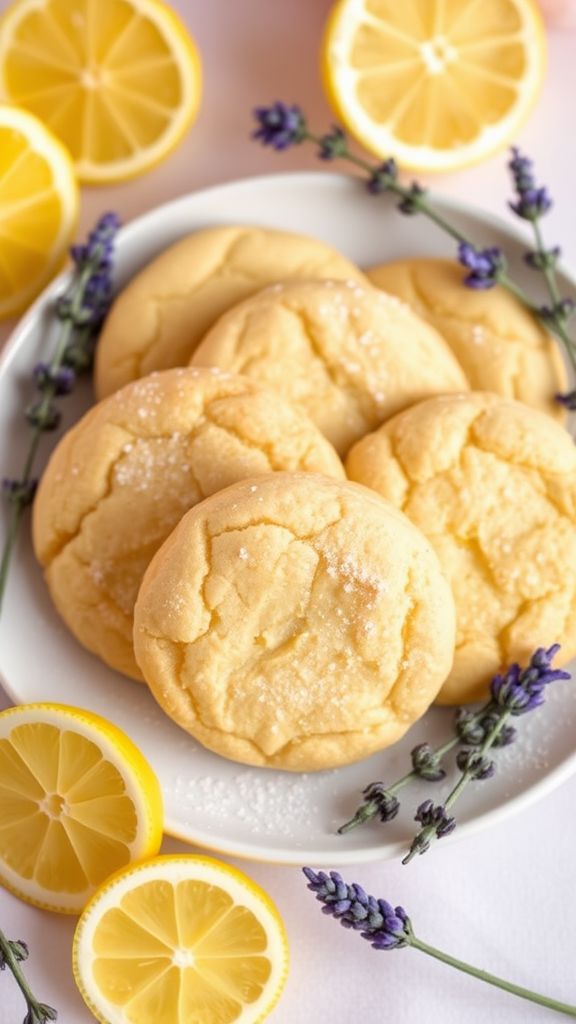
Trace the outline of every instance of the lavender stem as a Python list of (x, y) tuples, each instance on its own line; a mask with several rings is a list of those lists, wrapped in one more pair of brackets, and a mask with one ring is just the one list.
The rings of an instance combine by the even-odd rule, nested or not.
[(25, 999), (28, 1010), (27, 1018), (40, 1024), (46, 1021), (56, 1021), (58, 1012), (45, 1004), (39, 1003), (32, 992), (24, 974), (20, 967), (18, 960), (13, 951), (12, 944), (0, 929), (0, 959), (10, 970)]
[[(407, 865), (417, 854), (421, 854), (427, 851), (432, 841), (438, 837), (438, 826), (435, 822), (421, 829), (414, 839), (407, 854), (402, 860), (402, 864)], [(482, 744), (475, 753), (478, 759), (482, 758), (493, 746), (511, 713), (509, 709), (503, 707), (497, 720)], [(444, 802), (443, 806), (445, 813), (452, 807), (466, 787), (475, 776), (474, 768), (470, 767), (463, 771), (460, 778)]]
[(410, 943), (413, 949), (417, 949), (442, 962), (495, 987), (499, 988), (511, 994), (576, 1019), (576, 1006), (570, 1005), (539, 994), (500, 978), (486, 971), (475, 967), (445, 953), (413, 936)]

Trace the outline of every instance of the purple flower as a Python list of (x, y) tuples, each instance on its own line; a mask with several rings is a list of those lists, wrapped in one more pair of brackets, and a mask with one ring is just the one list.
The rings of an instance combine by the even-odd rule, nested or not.
[(433, 800), (425, 800), (417, 809), (415, 820), (421, 824), (422, 828), (413, 840), (407, 855), (403, 858), (402, 863), (407, 864), (412, 860), (414, 856), (426, 853), (434, 838), (442, 838), (453, 832), (456, 827), (455, 819), (447, 814), (446, 809), (441, 805), (434, 805)]
[(483, 290), (493, 287), (497, 282), (501, 272), (504, 268), (504, 259), (501, 250), (495, 247), (479, 250), (469, 243), (461, 242), (458, 248), (458, 261), (471, 272), (464, 279), (465, 285), (475, 290)]
[(370, 193), (377, 194), (384, 192), (397, 180), (398, 175), (397, 166), (393, 158), (390, 158), (385, 161), (373, 169), (367, 183), (367, 188)]
[(425, 828), (432, 828), (439, 839), (453, 832), (456, 826), (455, 820), (447, 815), (445, 808), (441, 805), (434, 805), (433, 800), (427, 800), (418, 806), (414, 821), (415, 820), (420, 823)]
[(306, 134), (306, 124), (304, 116), (301, 110), (297, 105), (289, 106), (282, 102), (278, 101), (268, 107), (257, 107), (253, 113), (258, 125), (257, 131), (253, 132), (252, 137), (262, 142), (263, 146), (270, 146), (278, 151), (288, 148), (303, 141)]
[[(112, 296), (112, 275), (115, 238), (120, 226), (120, 220), (114, 212), (108, 212), (100, 217), (95, 227), (90, 233), (86, 244), (73, 246), (70, 251), (76, 272), (73, 281), (65, 294), (57, 298), (56, 311), (60, 319), (71, 321), (76, 328), (90, 327), (94, 330), (100, 327), (108, 311)], [(80, 306), (77, 301), (78, 279), (82, 282), (82, 298)]]
[(512, 147), (512, 158), (508, 165), (512, 175), (517, 197), (515, 201), (509, 203), (510, 208), (520, 217), (527, 220), (534, 221), (548, 212), (552, 205), (552, 200), (546, 188), (536, 184), (532, 169), (533, 165), (531, 160), (524, 156), (517, 147)]
[(69, 394), (72, 390), (75, 382), (75, 372), (69, 367), (64, 365), (54, 370), (49, 364), (41, 362), (36, 365), (33, 370), (33, 376), (39, 390), (44, 391), (53, 388), (53, 393), (58, 396)]
[(316, 872), (307, 866), (302, 869), (308, 881), (308, 888), (315, 893), (317, 900), (323, 904), (323, 913), (335, 918), (345, 927), (358, 931), (375, 949), (384, 950), (403, 947), (410, 944), (413, 935), (410, 920), (402, 907), (394, 907), (386, 901), (367, 895), (359, 885), (345, 883), (337, 872)]
[(366, 802), (373, 802), (378, 806), (377, 815), (384, 824), (394, 819), (398, 813), (400, 805), (396, 797), (388, 792), (382, 782), (375, 782), (367, 786), (362, 792)]
[(527, 668), (523, 669), (516, 663), (512, 664), (504, 675), (496, 675), (491, 682), (491, 694), (494, 704), (506, 709), (514, 716), (522, 715), (544, 704), (546, 687), (553, 681), (571, 678), (570, 673), (551, 667), (553, 660), (560, 648), (560, 644), (554, 644), (548, 649), (540, 648), (535, 651)]
[(545, 187), (540, 188), (528, 189), (523, 191), (519, 199), (515, 202), (509, 202), (510, 208), (520, 217), (527, 220), (534, 220), (543, 215), (552, 207), (552, 201)]
[(364, 802), (358, 808), (352, 818), (337, 830), (339, 834), (344, 834), (358, 826), (378, 816), (384, 824), (394, 819), (398, 813), (400, 805), (396, 797), (388, 791), (382, 782), (375, 782), (367, 786), (363, 791)]

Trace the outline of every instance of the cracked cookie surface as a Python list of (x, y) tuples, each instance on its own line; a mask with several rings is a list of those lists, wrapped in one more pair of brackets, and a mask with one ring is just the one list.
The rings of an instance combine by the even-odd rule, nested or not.
[(471, 389), (491, 391), (542, 410), (560, 420), (564, 419), (564, 410), (554, 399), (556, 393), (565, 390), (567, 377), (557, 343), (520, 301), (499, 286), (483, 291), (476, 291), (462, 285), (466, 270), (457, 264), (448, 260), (422, 258), (383, 264), (372, 268), (366, 272), (372, 284), (399, 298), (436, 328), (450, 346), (461, 366)]
[(148, 566), (135, 609), (134, 642), (138, 662), (156, 700), (173, 719), (209, 749), (239, 762), (292, 770), (317, 770), (353, 762), (395, 742), (428, 707), (451, 667), (454, 641), (454, 608), (451, 593), (431, 546), (405, 516), (364, 487), (301, 473), (279, 474), (236, 484), (190, 510)]
[(199, 345), (192, 359), (192, 365), (216, 365), (232, 372), (244, 374), (270, 386), (290, 400), (299, 404), (342, 455), (355, 441), (401, 409), (432, 394), (464, 390), (468, 387), (464, 374), (443, 338), (397, 299), (354, 281), (318, 281), (277, 283), (250, 298), (221, 317)]
[(132, 640), (133, 610), (140, 582), (150, 559), (188, 509), (212, 493), (239, 480), (281, 470), (304, 470), (344, 478), (343, 467), (333, 448), (300, 410), (296, 409), (252, 381), (213, 370), (183, 368), (156, 373), (130, 385), (93, 408), (59, 443), (43, 476), (34, 505), (34, 545), (56, 607), (77, 639), (111, 666), (130, 677), (142, 678), (134, 657)]
[(207, 228), (189, 235), (167, 249), (140, 271), (118, 296), (107, 318), (97, 346), (95, 368), (95, 388), (98, 398), (103, 398), (131, 381), (158, 370), (187, 365), (198, 342), (222, 313), (266, 285), (282, 278), (331, 277), (367, 281), (358, 268), (338, 252), (319, 240), (289, 232), (249, 226)]
[(489, 680), (496, 672), (515, 661), (526, 662), (536, 647), (561, 642), (560, 660), (565, 664), (576, 652), (576, 449), (570, 435), (549, 417), (522, 404), (483, 392), (431, 399), (400, 414), (353, 447), (345, 464), (350, 478), (371, 487), (405, 513), (429, 538), (451, 583), (456, 604), (457, 634), (454, 667), (439, 695), (440, 703), (455, 704), (484, 698)]

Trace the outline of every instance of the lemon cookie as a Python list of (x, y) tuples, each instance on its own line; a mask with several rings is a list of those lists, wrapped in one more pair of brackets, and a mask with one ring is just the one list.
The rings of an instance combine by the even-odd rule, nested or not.
[(134, 643), (137, 660), (156, 700), (171, 717), (209, 749), (239, 762), (292, 770), (324, 769), (355, 761), (397, 741), (432, 701), (451, 666), (454, 640), (454, 610), (451, 592), (429, 543), (407, 518), (366, 488), (309, 474), (277, 474), (237, 484), (211, 497), (187, 514), (153, 559), (145, 575), (135, 609)]
[(439, 331), (453, 350), (473, 390), (489, 390), (506, 397), (516, 399), (562, 419), (565, 413), (554, 399), (554, 395), (566, 387), (566, 374), (557, 344), (519, 300), (499, 286), (486, 291), (476, 291), (463, 285), (465, 270), (454, 262), (436, 259), (415, 259), (379, 265), (366, 272), (374, 285), (408, 303), (410, 307)]
[(440, 694), (441, 703), (471, 702), (485, 696), (490, 677), (513, 661), (526, 661), (537, 646), (560, 642), (563, 662), (576, 654), (576, 450), (571, 436), (548, 416), (522, 404), (483, 392), (433, 398), (400, 414), (352, 448), (346, 463), (349, 477), (370, 486), (404, 512), (429, 538), (451, 583), (457, 610), (457, 637), (454, 667)]
[(257, 379), (302, 406), (340, 453), (345, 453), (352, 443), (401, 409), (432, 394), (466, 389), (467, 382), (454, 356), (439, 334), (397, 299), (353, 281), (318, 281), (278, 283), (250, 298), (221, 317), (196, 350), (193, 365), (213, 365)]
[(154, 371), (187, 364), (198, 342), (223, 312), (268, 284), (281, 278), (302, 277), (331, 277), (365, 281), (364, 275), (346, 258), (319, 240), (292, 233), (258, 227), (234, 227), (209, 228), (190, 235), (165, 250), (135, 277), (117, 298), (107, 319), (97, 347), (95, 370), (95, 390), (100, 399), (131, 381)]
[(132, 639), (133, 607), (144, 569), (159, 546), (189, 508), (219, 489), (241, 479), (282, 469), (315, 471), (341, 478), (345, 475), (338, 456), (305, 415), (251, 381), (209, 370), (179, 369), (159, 372), (126, 387), (92, 409), (60, 442), (43, 477), (34, 503), (34, 544), (57, 609), (79, 641), (115, 669), (141, 679), (134, 657)]

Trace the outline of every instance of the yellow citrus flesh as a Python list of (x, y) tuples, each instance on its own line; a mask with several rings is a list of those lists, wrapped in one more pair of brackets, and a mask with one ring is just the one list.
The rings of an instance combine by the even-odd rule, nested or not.
[(382, 157), (394, 156), (401, 166), (426, 171), (447, 171), (482, 160), (493, 151), (506, 145), (516, 134), (539, 94), (545, 63), (545, 43), (543, 25), (534, 0), (342, 0), (335, 7), (327, 25), (322, 52), (323, 77), (328, 96), (346, 127), (367, 149)]
[(105, 1024), (252, 1024), (264, 1020), (278, 999), (286, 979), (288, 959), (287, 943), (283, 922), (270, 898), (242, 872), (210, 858), (190, 855), (162, 856), (119, 872), (95, 894), (79, 920), (73, 946), (73, 973), (83, 998), (96, 1018)]
[(110, 723), (89, 712), (57, 704), (29, 704), (0, 712), (0, 882), (21, 898), (42, 907), (65, 913), (78, 913), (99, 885), (113, 872), (132, 861), (157, 854), (162, 838), (163, 813), (160, 786), (147, 761), (126, 735)]
[(16, 108), (0, 105), (0, 317), (10, 316), (24, 308), (46, 284), (63, 263), (67, 249), (75, 230), (78, 212), (78, 189), (73, 165), (67, 152), (57, 139), (33, 116)]
[(33, 112), (62, 140), (72, 155), (80, 180), (95, 183), (123, 180), (138, 175), (163, 159), (182, 139), (197, 112), (200, 96), (200, 61), (195, 44), (171, 8), (159, 0), (16, 0), (0, 20), (0, 97)]

